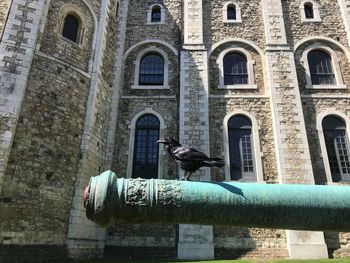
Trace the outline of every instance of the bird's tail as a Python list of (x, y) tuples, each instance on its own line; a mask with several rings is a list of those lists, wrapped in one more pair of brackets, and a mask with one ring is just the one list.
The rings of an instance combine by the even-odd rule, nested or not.
[(215, 166), (213, 167), (224, 167), (225, 165), (225, 163), (223, 159), (221, 158), (209, 158), (208, 160), (204, 161), (205, 166), (211, 167)]

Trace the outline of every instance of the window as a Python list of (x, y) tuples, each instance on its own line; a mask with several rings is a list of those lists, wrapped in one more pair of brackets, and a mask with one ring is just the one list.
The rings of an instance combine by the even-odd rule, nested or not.
[(230, 4), (229, 6), (228, 4), (227, 11), (227, 20), (236, 20), (237, 16), (236, 15), (236, 8), (234, 4)]
[(333, 182), (338, 182), (345, 179), (350, 179), (350, 165), (349, 148), (349, 144), (346, 132), (346, 126), (344, 121), (338, 117), (333, 115), (330, 115), (325, 117), (322, 121), (322, 126), (326, 147), (329, 164), (331, 175)]
[(233, 180), (247, 179), (254, 180), (255, 176), (254, 157), (253, 153), (252, 136), (252, 125), (251, 120), (243, 115), (238, 114), (231, 117), (228, 121), (228, 137), (229, 149), (230, 171), (230, 179)]
[(224, 63), (224, 85), (246, 84), (248, 84), (247, 60), (245, 56), (239, 53), (233, 52), (226, 55), (225, 54), (223, 65)]
[(75, 16), (71, 14), (69, 14), (65, 17), (64, 22), (64, 24), (62, 34), (62, 36), (72, 41), (77, 43), (78, 41), (78, 37), (80, 25), (80, 23), (79, 19)]
[(155, 4), (155, 5), (150, 6), (147, 13), (147, 24), (150, 25), (154, 24), (158, 25), (159, 24), (163, 24), (165, 20), (165, 10), (163, 6), (159, 4)]
[(310, 72), (311, 81), (312, 85), (332, 85), (336, 84), (334, 72), (332, 68), (332, 64), (330, 55), (324, 51), (320, 50), (313, 50), (308, 53), (308, 61)]
[(140, 62), (139, 77), (139, 85), (163, 85), (164, 79), (164, 60), (162, 56), (158, 54), (154, 53), (150, 53), (152, 54), (147, 54), (143, 57), (142, 58)]
[(301, 3), (299, 7), (301, 16), (302, 23), (322, 22), (321, 21), (318, 4), (313, 1), (308, 0)]
[(151, 22), (160, 22), (161, 20), (161, 8), (158, 6), (154, 6), (152, 9), (151, 18)]
[(155, 142), (159, 139), (160, 125), (158, 118), (151, 114), (145, 114), (138, 119), (136, 123), (135, 132), (134, 153), (133, 160), (132, 177), (136, 178), (140, 177), (149, 179), (150, 178), (158, 178), (158, 152), (159, 146)]
[(242, 22), (241, 19), (241, 12), (238, 4), (234, 2), (228, 2), (224, 4), (223, 9), (223, 21), (226, 23), (238, 23)]
[(309, 2), (308, 2), (304, 4), (304, 8), (305, 16), (306, 19), (313, 19), (314, 17), (313, 4)]

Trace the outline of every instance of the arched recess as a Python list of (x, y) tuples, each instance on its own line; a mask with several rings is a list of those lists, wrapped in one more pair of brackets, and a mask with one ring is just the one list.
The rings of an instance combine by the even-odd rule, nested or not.
[[(156, 111), (151, 108), (147, 108), (139, 112), (132, 118), (131, 123), (129, 126), (129, 147), (128, 156), (127, 173), (126, 177), (131, 179), (132, 173), (133, 162), (134, 152), (135, 138), (136, 124), (137, 120), (142, 116), (147, 114), (151, 114), (157, 117), (160, 123), (160, 129), (159, 136), (160, 138), (165, 137), (165, 131), (166, 127), (164, 119), (162, 115)], [(164, 147), (159, 146), (158, 145), (159, 149), (158, 172), (158, 179), (160, 179), (164, 176), (162, 176), (164, 169), (163, 170), (164, 164), (164, 160), (166, 153), (164, 150)]]
[(323, 161), (325, 172), (326, 174), (327, 184), (333, 184), (332, 174), (331, 171), (327, 150), (322, 123), (323, 119), (328, 116), (333, 116), (337, 117), (341, 119), (345, 122), (346, 126), (346, 133), (348, 137), (350, 134), (350, 119), (347, 115), (342, 112), (330, 108), (321, 112), (317, 117), (317, 121), (316, 125), (321, 149), (321, 157)]
[(262, 163), (262, 154), (260, 146), (259, 131), (259, 127), (256, 118), (251, 114), (243, 110), (236, 110), (229, 113), (224, 117), (223, 122), (223, 136), (224, 156), (226, 165), (225, 166), (225, 180), (230, 181), (230, 156), (229, 143), (228, 126), (228, 122), (230, 118), (236, 115), (242, 115), (250, 119), (252, 126), (252, 141), (254, 153), (254, 166), (256, 170), (255, 172), (256, 176), (256, 182), (264, 182)]

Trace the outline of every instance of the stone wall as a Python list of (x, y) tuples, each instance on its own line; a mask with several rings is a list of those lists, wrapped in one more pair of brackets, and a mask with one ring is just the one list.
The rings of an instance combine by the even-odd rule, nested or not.
[(262, 5), (260, 0), (246, 1), (235, 1), (241, 10), (242, 23), (227, 23), (223, 22), (223, 7), (226, 2), (219, 0), (203, 0), (203, 18), (204, 38), (204, 42), (208, 50), (216, 43), (225, 39), (236, 38), (240, 38), (251, 41), (262, 49), (265, 45), (265, 37)]
[(0, 41), (2, 38), (3, 30), (7, 19), (9, 10), (12, 0), (2, 0), (0, 3)]
[(344, 21), (342, 21), (342, 17), (338, 1), (331, 1), (313, 0), (318, 5), (320, 14), (321, 22), (312, 22), (308, 23), (302, 22), (300, 9), (299, 8), (300, 4), (304, 1), (300, 0), (287, 0), (282, 2), (283, 12), (286, 29), (287, 39), (289, 44), (294, 45), (299, 41), (305, 38), (313, 36), (318, 37), (318, 36), (327, 37), (331, 38), (338, 41), (344, 45), (347, 45), (347, 36), (344, 25)]
[[(301, 94), (313, 94), (317, 95), (336, 94), (350, 94), (350, 66), (348, 58), (343, 50), (340, 48), (339, 43), (332, 43), (328, 41), (322, 40), (311, 40), (299, 46), (295, 53), (295, 57), (297, 73), (300, 90)], [(340, 74), (343, 82), (347, 89), (314, 89), (306, 88), (306, 82), (305, 65), (302, 63), (301, 58), (306, 48), (316, 44), (321, 47), (330, 48), (335, 54), (336, 58), (331, 58), (338, 61), (334, 62), (339, 64)], [(337, 71), (333, 66), (333, 72)]]
[[(45, 29), (42, 36), (40, 51), (44, 53), (49, 54), (62, 60), (66, 61), (75, 66), (85, 71), (88, 71), (89, 61), (91, 57), (93, 35), (97, 25), (95, 25), (92, 13), (86, 5), (81, 1), (76, 0), (72, 1), (62, 0), (57, 1), (51, 1), (51, 3), (47, 17)], [(73, 5), (75, 9), (83, 14), (83, 19), (87, 21), (84, 30), (83, 38), (80, 43), (76, 43), (62, 36), (62, 34), (64, 19), (67, 14), (64, 10), (64, 5), (68, 4)]]
[(32, 67), (20, 115), (4, 181), (5, 186), (2, 193), (2, 202), (0, 206), (1, 212), (0, 228), (3, 239), (3, 244), (30, 245), (39, 244), (64, 245), (67, 231), (69, 215), (76, 178), (77, 167), (80, 156), (80, 146), (85, 114), (89, 83), (89, 79), (71, 68), (66, 64), (44, 58), (40, 56), (35, 56)]
[[(129, 1), (129, 8), (127, 26), (125, 45), (125, 51), (133, 45), (148, 39), (155, 39), (164, 41), (176, 48), (179, 48), (181, 44), (181, 5), (181, 0), (144, 0), (142, 1)], [(165, 9), (165, 23), (161, 24), (155, 24), (151, 25), (147, 24), (147, 12), (150, 6), (156, 3), (161, 4)]]

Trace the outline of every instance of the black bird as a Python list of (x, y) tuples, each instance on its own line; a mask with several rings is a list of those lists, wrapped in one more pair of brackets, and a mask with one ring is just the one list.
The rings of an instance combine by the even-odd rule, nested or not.
[(168, 137), (167, 138), (163, 138), (157, 141), (157, 143), (161, 143), (165, 144), (166, 149), (172, 158), (176, 161), (180, 168), (184, 170), (185, 174), (182, 180), (188, 180), (193, 173), (197, 170), (202, 167), (223, 167), (225, 164), (222, 158), (211, 158), (202, 152), (185, 145), (182, 145), (177, 141), (174, 138)]

